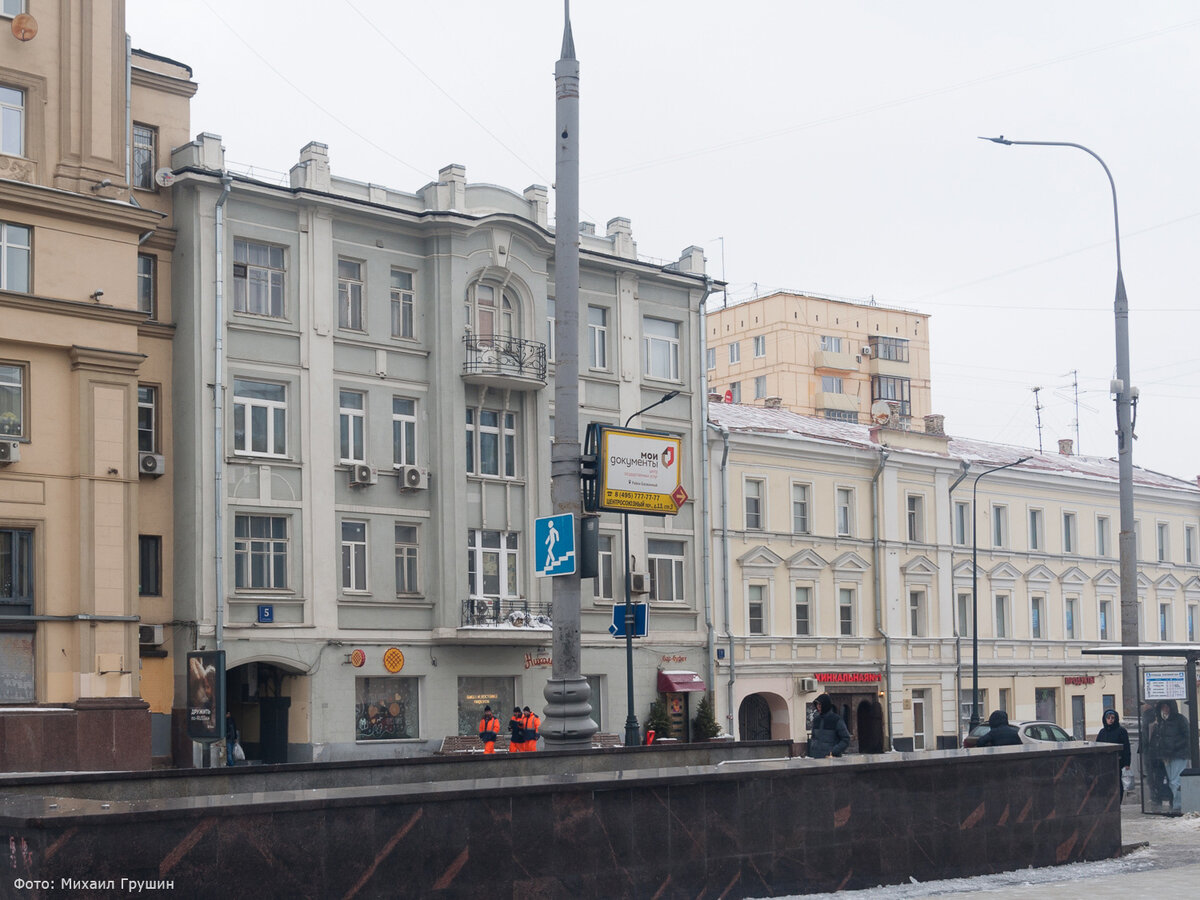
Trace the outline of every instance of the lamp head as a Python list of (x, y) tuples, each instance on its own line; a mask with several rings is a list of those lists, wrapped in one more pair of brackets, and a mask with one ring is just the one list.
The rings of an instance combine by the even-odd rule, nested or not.
[(1013, 142), (1004, 138), (1005, 136), (1001, 135), (997, 137), (990, 137), (980, 136), (979, 139), (988, 141), (1004, 145), (1011, 145)]
[(672, 390), (664, 395), (661, 402), (669, 401), (669, 400), (673, 399), (680, 394), (680, 390)]

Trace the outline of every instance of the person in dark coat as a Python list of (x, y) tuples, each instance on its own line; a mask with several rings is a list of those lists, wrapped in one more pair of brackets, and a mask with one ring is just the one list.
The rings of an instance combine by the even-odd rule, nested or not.
[(1018, 730), (1009, 723), (1007, 713), (1002, 710), (996, 710), (991, 713), (988, 723), (990, 730), (979, 738), (976, 747), (997, 746), (1018, 745), (1022, 743)]
[(1182, 772), (1187, 766), (1189, 724), (1185, 717), (1180, 714), (1175, 699), (1162, 700), (1157, 707), (1157, 715), (1150, 736), (1150, 755), (1162, 761), (1171, 795), (1172, 812), (1181, 812), (1181, 789), (1180, 780)]
[(1131, 763), (1131, 748), (1127, 730), (1119, 724), (1119, 717), (1116, 709), (1106, 709), (1103, 715), (1103, 726), (1097, 735), (1096, 742), (1116, 744), (1121, 747), (1120, 756), (1120, 796), (1123, 801), (1124, 790), (1124, 777)]
[(814, 702), (818, 711), (812, 722), (812, 729), (808, 749), (808, 756), (814, 758), (840, 757), (850, 744), (850, 735), (843, 718), (834, 711), (831, 697), (827, 694), (821, 694)]
[(512, 716), (509, 721), (508, 726), (510, 733), (510, 743), (509, 748), (510, 752), (521, 752), (524, 748), (525, 735), (522, 711), (520, 707), (514, 707)]
[(234, 746), (239, 742), (240, 734), (233, 717), (231, 711), (227, 710), (225, 717), (226, 764), (228, 766), (232, 766), (236, 764), (234, 753)]

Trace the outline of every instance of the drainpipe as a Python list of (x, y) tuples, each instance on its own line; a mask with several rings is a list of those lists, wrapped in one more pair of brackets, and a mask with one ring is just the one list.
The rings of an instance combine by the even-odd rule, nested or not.
[(953, 492), (962, 481), (966, 478), (970, 468), (969, 463), (964, 460), (960, 461), (961, 471), (959, 476), (948, 489), (949, 520), (951, 532), (950, 538), (950, 563), (952, 619), (955, 637), (955, 734), (961, 733), (960, 716), (962, 667), (961, 656), (961, 625), (957, 617), (957, 599), (953, 581), (954, 511)]
[(887, 448), (881, 446), (879, 451), (880, 457), (878, 465), (872, 478), (873, 565), (875, 602), (875, 624), (877, 632), (885, 639), (885, 674), (888, 744), (891, 749), (893, 737), (891, 666), (891, 650), (890, 637), (883, 627), (883, 612), (882, 581), (880, 559), (880, 491), (879, 480), (890, 452)]
[(127, 187), (131, 187), (132, 167), (131, 159), (132, 155), (132, 112), (131, 89), (131, 37), (126, 33), (125, 38), (125, 71), (126, 121), (126, 138), (125, 183)]
[(214, 527), (215, 545), (214, 549), (215, 587), (215, 641), (217, 650), (222, 650), (224, 609), (223, 584), (223, 448), (224, 385), (223, 380), (224, 350), (223, 346), (224, 330), (223, 294), (224, 280), (224, 205), (231, 191), (232, 176), (223, 171), (221, 178), (222, 189), (215, 206), (215, 258), (216, 268), (214, 318), (214, 404)]
[(707, 298), (711, 295), (713, 279), (705, 274), (705, 286), (699, 304), (700, 358), (700, 381), (702, 421), (702, 451), (700, 484), (701, 488), (701, 536), (703, 567), (702, 576), (705, 623), (707, 642), (707, 683), (710, 691), (715, 691), (715, 635), (712, 611), (710, 546), (711, 540), (711, 517), (709, 487), (709, 450), (706, 429), (708, 418), (708, 386), (706, 360), (707, 343), (705, 306)]
[(736, 675), (735, 669), (734, 646), (735, 639), (730, 627), (729, 558), (728, 515), (728, 475), (727, 466), (729, 451), (729, 431), (727, 427), (708, 423), (708, 427), (720, 433), (723, 443), (723, 453), (721, 462), (722, 556), (723, 575), (722, 581), (725, 634), (728, 640), (729, 676), (727, 684), (727, 733), (735, 736), (733, 700)]

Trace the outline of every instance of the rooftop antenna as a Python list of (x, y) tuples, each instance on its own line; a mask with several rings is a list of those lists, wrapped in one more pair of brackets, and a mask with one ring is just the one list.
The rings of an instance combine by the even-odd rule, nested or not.
[(1043, 453), (1042, 430), (1042, 423), (1040, 413), (1043, 407), (1040, 403), (1040, 399), (1039, 394), (1042, 389), (1041, 386), (1035, 386), (1031, 389), (1033, 393), (1035, 401), (1035, 410), (1037, 426), (1039, 454)]
[(1072, 384), (1074, 399), (1074, 409), (1075, 415), (1073, 423), (1076, 435), (1075, 442), (1075, 450), (1076, 454), (1082, 454), (1082, 448), (1080, 434), (1079, 397), (1078, 372), (1077, 369), (1073, 369), (1070, 373), (1073, 378)]

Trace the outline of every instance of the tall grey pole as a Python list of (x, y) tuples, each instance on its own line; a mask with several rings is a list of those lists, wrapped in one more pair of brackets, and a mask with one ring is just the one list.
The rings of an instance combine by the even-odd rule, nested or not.
[[(554, 515), (570, 514), (577, 530), (582, 510), (582, 492), (580, 480), (578, 326), (579, 282), (579, 66), (575, 53), (569, 15), (569, 0), (565, 0), (562, 50), (555, 67), (556, 97), (556, 191), (554, 280), (556, 308), (555, 343), (555, 427), (551, 458), (551, 501)], [(591, 736), (599, 729), (591, 718), (590, 687), (581, 673), (581, 580), (578, 574), (554, 576), (552, 587), (553, 617), (552, 675), (544, 689), (544, 722), (541, 733), (548, 747), (556, 749), (591, 747)]]
[[(1093, 151), (1079, 143), (1042, 141), (1012, 141), (1001, 136), (997, 138), (981, 138), (998, 144), (1069, 147), (1079, 149), (1094, 158), (1102, 167), (1109, 182), (1112, 195), (1116, 254), (1116, 281), (1114, 307), (1117, 379), (1113, 385), (1116, 403), (1118, 448), (1119, 502), (1120, 531), (1118, 544), (1119, 556), (1121, 621), (1121, 641), (1125, 648), (1139, 645), (1136, 581), (1137, 577), (1136, 540), (1134, 529), (1133, 464), (1132, 456), (1134, 391), (1131, 385), (1128, 316), (1129, 312), (1121, 261), (1119, 220), (1115, 183), (1105, 162)], [(1126, 722), (1140, 723), (1138, 706), (1137, 657), (1131, 654), (1122, 654), (1122, 695), (1123, 717)]]

